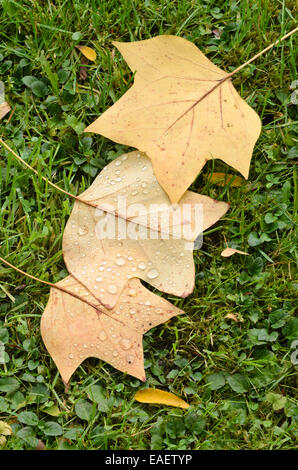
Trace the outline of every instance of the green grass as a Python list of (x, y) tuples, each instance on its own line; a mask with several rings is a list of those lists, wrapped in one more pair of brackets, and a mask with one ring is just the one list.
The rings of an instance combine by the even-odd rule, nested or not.
[[(259, 114), (263, 123), (262, 133), (255, 147), (249, 178), (241, 188), (215, 186), (208, 181), (210, 170), (237, 173), (219, 161), (207, 164), (193, 186), (195, 190), (230, 203), (232, 209), (205, 235), (203, 248), (194, 255), (197, 271), (195, 292), (185, 300), (166, 297), (185, 311), (184, 315), (150, 331), (144, 338), (147, 386), (162, 388), (184, 397), (191, 405), (188, 411), (139, 404), (133, 400), (134, 392), (145, 385), (96, 359), (86, 360), (73, 376), (67, 392), (41, 340), (39, 326), (41, 316), (48, 299), (49, 290), (46, 286), (25, 278), (4, 265), (0, 265), (0, 339), (5, 345), (5, 364), (0, 365), (0, 419), (11, 425), (13, 431), (4, 449), (33, 449), (40, 438), (48, 449), (292, 449), (297, 437), (297, 370), (291, 361), (291, 345), (297, 336), (297, 321), (294, 317), (295, 273), (295, 217), (297, 209), (297, 183), (294, 163), (297, 110), (290, 100), (292, 82), (296, 78), (293, 36), (236, 75), (233, 81), (240, 94)], [(294, 1), (164, 1), (61, 1), (52, 2), (2, 0), (0, 4), (0, 79), (5, 83), (6, 97), (14, 111), (0, 122), (0, 136), (42, 175), (74, 194), (82, 192), (106, 164), (127, 149), (98, 135), (86, 136), (81, 130), (121, 97), (131, 85), (133, 76), (119, 53), (113, 51), (111, 40), (133, 41), (161, 34), (181, 35), (192, 41), (215, 63), (229, 72), (294, 27)], [(0, 255), (27, 272), (47, 281), (56, 282), (67, 275), (61, 252), (61, 239), (73, 202), (32, 174), (1, 147), (0, 179), (1, 199), (0, 226)], [(96, 63), (87, 66), (87, 80), (79, 79), (80, 57), (75, 44), (87, 44), (97, 51)], [(220, 253), (225, 246), (224, 237), (232, 245), (250, 253), (250, 257), (221, 258)], [(31, 86), (28, 75), (40, 81), (39, 85)], [(225, 316), (232, 313), (238, 317), (238, 323)], [(219, 40), (214, 36), (214, 30), (223, 31)]]

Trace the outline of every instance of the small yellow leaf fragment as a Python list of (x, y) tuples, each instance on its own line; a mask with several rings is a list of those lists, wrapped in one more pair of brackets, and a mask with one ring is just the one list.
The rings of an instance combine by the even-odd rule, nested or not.
[(59, 406), (54, 405), (48, 408), (41, 408), (41, 412), (42, 411), (47, 414), (55, 417), (59, 416), (61, 412), (60, 411), (58, 407)]
[(9, 424), (3, 421), (0, 421), (0, 435), (4, 436), (8, 436), (12, 434), (12, 430)]
[(235, 187), (239, 187), (243, 185), (244, 181), (241, 177), (233, 175), (218, 172), (214, 172), (214, 173), (208, 175), (209, 179), (210, 182), (215, 184), (219, 186), (224, 186), (229, 184), (230, 186)]
[[(146, 289), (137, 278), (129, 279), (114, 308), (106, 309), (99, 302), (87, 289), (72, 276), (68, 276), (57, 283), (58, 289), (51, 288), (49, 300), (41, 320), (41, 333), (45, 346), (52, 357), (59, 371), (67, 389), (70, 378), (74, 372), (84, 360), (90, 357), (95, 357), (107, 362), (114, 367), (145, 382), (145, 377), (142, 340), (142, 335), (152, 328), (183, 312), (179, 309), (164, 299)], [(58, 416), (59, 412), (58, 407), (42, 408), (42, 411), (53, 416)], [(101, 277), (97, 275), (98, 283), (102, 282)], [(79, 296), (75, 298), (71, 293)], [(98, 270), (102, 277), (102, 271)]]
[(184, 401), (184, 400), (169, 392), (164, 391), (157, 389), (145, 389), (143, 390), (139, 390), (135, 395), (135, 400), (142, 403), (162, 404), (181, 408), (185, 409), (189, 408), (189, 404)]
[(229, 257), (235, 254), (236, 253), (244, 255), (249, 255), (249, 253), (245, 252), (235, 249), (227, 247), (221, 252), (221, 256), (224, 257)]
[(94, 62), (96, 59), (96, 52), (91, 48), (87, 46), (76, 46), (85, 57), (90, 61)]
[(0, 121), (11, 109), (7, 102), (4, 102), (0, 104)]

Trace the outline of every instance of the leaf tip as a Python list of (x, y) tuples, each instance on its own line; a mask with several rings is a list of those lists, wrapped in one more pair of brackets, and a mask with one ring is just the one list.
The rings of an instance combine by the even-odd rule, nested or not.
[(92, 129), (93, 124), (92, 124), (88, 126), (82, 131), (85, 132), (93, 132)]
[(76, 45), (75, 47), (90, 61), (93, 62), (95, 61), (97, 56), (95, 51), (91, 48), (87, 46)]

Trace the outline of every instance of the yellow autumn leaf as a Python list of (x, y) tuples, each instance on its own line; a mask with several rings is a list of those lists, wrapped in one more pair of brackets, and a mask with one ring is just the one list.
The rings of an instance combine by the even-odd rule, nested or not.
[(3, 421), (0, 421), (0, 435), (7, 436), (11, 435), (12, 434), (12, 430), (9, 424)]
[(140, 390), (135, 394), (135, 400), (142, 403), (156, 404), (160, 404), (177, 407), (185, 409), (189, 408), (189, 404), (182, 399), (178, 397), (172, 393), (164, 391), (157, 389), (146, 389)]
[(242, 186), (244, 182), (242, 178), (238, 176), (228, 174), (219, 172), (215, 172), (213, 173), (208, 175), (209, 181), (219, 186), (224, 186), (229, 184), (230, 186), (234, 187), (238, 187)]
[(96, 52), (91, 48), (87, 46), (76, 46), (85, 57), (90, 61), (94, 62), (96, 59)]
[(236, 322), (243, 322), (243, 320), (242, 319), (237, 317), (237, 314), (230, 313), (226, 315), (225, 318), (230, 319)]

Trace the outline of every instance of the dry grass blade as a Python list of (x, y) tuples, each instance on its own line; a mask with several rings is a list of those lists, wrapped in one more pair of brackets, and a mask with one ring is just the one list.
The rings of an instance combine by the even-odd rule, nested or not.
[(249, 253), (239, 250), (233, 248), (227, 247), (221, 252), (221, 256), (224, 257), (229, 257), (235, 254), (236, 253), (244, 255), (249, 255)]
[(208, 160), (218, 158), (235, 168), (247, 179), (253, 148), (261, 130), (261, 122), (257, 115), (237, 93), (231, 82), (232, 76), (277, 44), (296, 32), (297, 28), (270, 45), (230, 73), (226, 73), (216, 66), (204, 56), (196, 46), (183, 38), (175, 36), (158, 36), (147, 40), (128, 43), (114, 42), (115, 46), (119, 49), (132, 71), (136, 73), (133, 86), (125, 95), (94, 122), (84, 130), (87, 132), (96, 132), (122, 144), (135, 147), (146, 153), (152, 162), (156, 177), (169, 196), (172, 202), (177, 202)]
[(6, 102), (4, 102), (0, 104), (0, 120), (9, 112), (10, 112), (11, 109), (8, 103)]

